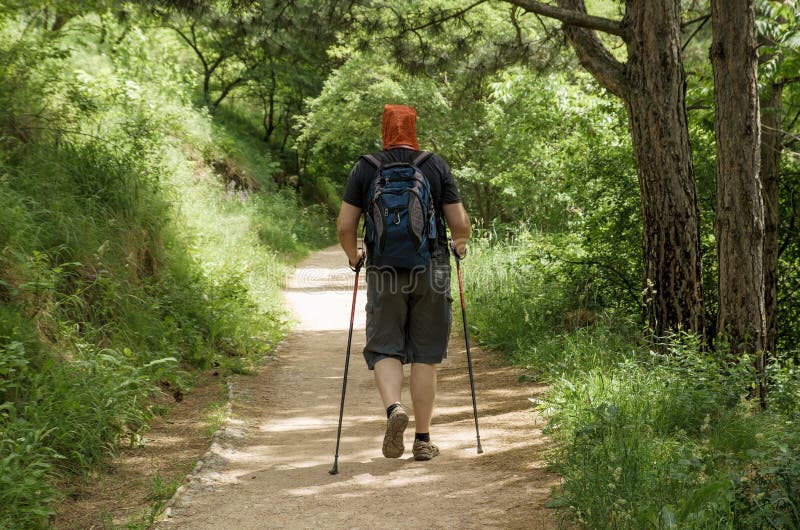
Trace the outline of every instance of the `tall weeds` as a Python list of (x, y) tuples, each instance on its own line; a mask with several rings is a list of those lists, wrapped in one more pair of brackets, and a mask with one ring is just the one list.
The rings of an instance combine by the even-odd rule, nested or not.
[[(288, 326), (278, 292), (286, 270), (295, 259), (332, 239), (329, 224), (320, 208), (302, 206), (292, 191), (280, 190), (270, 181), (277, 164), (246, 133), (194, 107), (178, 49), (163, 33), (146, 40), (138, 27), (117, 36), (119, 42), (88, 39), (93, 21), (75, 19), (91, 28), (56, 38), (31, 24), (26, 32), (16, 31), (22, 19), (0, 16), (0, 102), (6, 102), (0, 118), (0, 529), (45, 527), (54, 502), (61, 496), (54, 483), (93, 470), (122, 443), (142, 443), (142, 434), (154, 412), (149, 398), (158, 391), (178, 396), (191, 386), (194, 370), (214, 366), (218, 372), (243, 371), (269, 351)], [(223, 160), (253, 186), (231, 185), (229, 176), (215, 162)], [(155, 51), (175, 55), (169, 60), (154, 60)], [(102, 22), (114, 32), (114, 23)]]
[[(580, 249), (566, 244), (562, 236), (524, 232), (500, 245), (486, 239), (477, 243), (466, 271), (468, 303), (482, 310), (469, 313), (479, 339), (509, 354), (509, 360), (528, 368), (532, 376), (552, 385), (547, 397), (536, 404), (548, 419), (547, 433), (556, 442), (549, 458), (563, 479), (551, 502), (567, 523), (587, 528), (686, 528), (703, 529), (800, 528), (800, 373), (790, 353), (774, 359), (769, 367), (770, 407), (765, 413), (750, 399), (756, 380), (749, 357), (732, 364), (704, 351), (693, 337), (674, 337), (666, 342), (667, 356), (653, 353), (642, 338), (635, 318), (623, 318), (624, 313), (593, 303), (591, 276), (569, 264), (580, 260)], [(561, 252), (552, 251), (556, 241)]]

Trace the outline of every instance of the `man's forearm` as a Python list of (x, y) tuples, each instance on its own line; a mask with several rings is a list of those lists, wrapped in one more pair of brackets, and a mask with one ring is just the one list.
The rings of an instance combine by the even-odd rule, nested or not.
[(342, 248), (346, 254), (350, 264), (354, 264), (359, 260), (357, 241), (357, 231), (339, 230), (338, 235), (339, 241)]
[(471, 234), (471, 224), (467, 213), (462, 204), (460, 203), (444, 204), (443, 210), (450, 233), (454, 247), (459, 256), (464, 256), (466, 252), (466, 246)]
[(469, 239), (471, 235), (471, 230), (469, 226), (464, 229), (456, 230), (451, 229), (451, 237), (456, 250), (460, 256), (464, 255), (466, 251), (466, 246)]
[(340, 244), (346, 254), (351, 266), (355, 266), (360, 258), (357, 242), (357, 233), (359, 221), (362, 212), (361, 208), (356, 207), (346, 202), (342, 202), (342, 204), (337, 222), (337, 233)]

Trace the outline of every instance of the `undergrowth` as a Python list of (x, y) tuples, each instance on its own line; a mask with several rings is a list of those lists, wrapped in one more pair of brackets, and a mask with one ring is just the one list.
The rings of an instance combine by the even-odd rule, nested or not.
[(195, 370), (213, 367), (219, 372), (244, 371), (271, 349), (287, 327), (278, 292), (287, 268), (301, 255), (331, 241), (331, 233), (322, 208), (301, 206), (292, 190), (279, 189), (269, 176), (278, 169), (268, 153), (242, 131), (194, 106), (185, 66), (189, 62), (167, 32), (146, 35), (135, 26), (124, 32), (107, 21), (103, 27), (120, 33), (112, 38), (87, 38), (98, 30), (91, 16), (69, 22), (82, 30), (55, 37), (32, 23), (22, 32), (21, 21), (4, 15), (0, 23), (0, 108), (0, 334), (0, 528), (44, 528), (61, 493), (53, 484), (97, 468), (120, 443), (143, 443), (142, 434), (155, 411), (149, 398), (156, 392), (168, 392), (177, 398), (191, 386)]
[(771, 361), (769, 368), (769, 408), (762, 412), (753, 396), (756, 378), (751, 359), (745, 357), (732, 363), (704, 351), (692, 336), (672, 337), (662, 345), (666, 353), (656, 354), (641, 337), (637, 320), (614, 308), (595, 303), (592, 274), (570, 264), (580, 261), (581, 249), (566, 236), (523, 231), (501, 243), (485, 238), (472, 245), (470, 258), (464, 263), (468, 304), (481, 310), (469, 312), (473, 332), (482, 342), (507, 353), (510, 362), (527, 367), (531, 377), (552, 385), (546, 397), (535, 404), (548, 419), (547, 433), (556, 442), (549, 456), (562, 481), (549, 505), (560, 513), (565, 524), (589, 528), (656, 528), (705, 529), (800, 528), (800, 370), (789, 351)]

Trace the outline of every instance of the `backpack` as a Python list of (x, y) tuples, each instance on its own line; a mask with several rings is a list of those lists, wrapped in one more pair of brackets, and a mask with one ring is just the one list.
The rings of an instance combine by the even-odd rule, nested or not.
[(365, 211), (365, 239), (372, 265), (405, 268), (425, 267), (430, 263), (437, 234), (435, 211), (429, 181), (419, 167), (432, 153), (420, 152), (411, 163), (397, 162), (385, 164), (373, 155), (364, 155), (363, 158), (376, 167), (376, 175), (369, 187)]

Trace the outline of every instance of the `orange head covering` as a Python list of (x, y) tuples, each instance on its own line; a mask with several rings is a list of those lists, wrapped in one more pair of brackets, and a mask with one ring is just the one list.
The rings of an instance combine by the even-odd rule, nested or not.
[(382, 127), (383, 149), (390, 149), (396, 147), (408, 147), (419, 150), (416, 133), (416, 122), (417, 112), (411, 107), (400, 105), (395, 105), (385, 104), (382, 121)]

